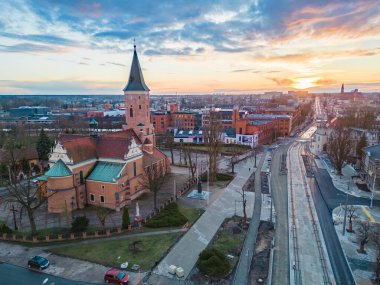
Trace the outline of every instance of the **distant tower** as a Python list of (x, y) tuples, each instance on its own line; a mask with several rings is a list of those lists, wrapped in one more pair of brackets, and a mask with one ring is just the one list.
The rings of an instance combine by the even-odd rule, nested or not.
[(134, 45), (134, 53), (128, 82), (125, 88), (123, 89), (125, 97), (126, 123), (125, 128), (132, 128), (140, 138), (144, 144), (155, 144), (154, 132), (153, 125), (150, 120), (150, 103), (149, 92), (150, 90), (145, 83), (136, 51), (136, 45)]
[(341, 94), (344, 94), (344, 84), (342, 84), (341, 89)]

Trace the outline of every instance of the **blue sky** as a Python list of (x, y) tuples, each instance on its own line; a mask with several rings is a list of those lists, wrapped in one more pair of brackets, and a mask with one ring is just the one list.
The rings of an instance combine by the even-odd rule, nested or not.
[(180, 0), (162, 1), (102, 0), (98, 1), (64, 0), (2, 0), (0, 6), (0, 94), (120, 94), (128, 77), (133, 48), (133, 37), (135, 39), (145, 79), (153, 94), (175, 93), (258, 92), (273, 90), (289, 90), (306, 88), (312, 91), (337, 91), (343, 81), (348, 89), (358, 88), (364, 91), (380, 91), (380, 79), (378, 69), (380, 65), (380, 6), (377, 0), (338, 1), (274, 0), (240, 1), (190, 1)]

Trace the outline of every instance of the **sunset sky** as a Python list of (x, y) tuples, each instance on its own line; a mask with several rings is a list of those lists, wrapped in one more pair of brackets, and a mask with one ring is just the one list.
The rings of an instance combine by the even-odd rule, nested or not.
[(122, 89), (127, 81), (133, 52), (133, 38), (135, 38), (140, 61), (146, 82), (152, 94), (199, 93), (258, 93), (275, 90), (285, 91), (305, 88), (310, 91), (339, 92), (341, 83), (345, 83), (346, 90), (357, 88), (366, 92), (380, 91), (380, 4), (378, 0), (344, 0), (340, 1), (302, 0), (213, 1), (199, 0), (139, 1), (125, 0), (1, 0), (0, 5), (0, 94), (122, 94)]

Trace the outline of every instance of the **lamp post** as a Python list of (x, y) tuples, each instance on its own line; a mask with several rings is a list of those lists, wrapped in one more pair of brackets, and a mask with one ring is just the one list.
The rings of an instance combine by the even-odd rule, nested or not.
[(376, 171), (377, 171), (375, 168), (375, 172), (374, 179), (372, 187), (372, 191), (370, 199), (370, 208), (372, 208), (373, 204), (374, 193), (376, 184)]
[(347, 214), (348, 198), (348, 192), (350, 189), (350, 180), (349, 182), (348, 187), (347, 191), (348, 190), (346, 194), (345, 208), (344, 219), (342, 233), (343, 237), (345, 234), (346, 224)]

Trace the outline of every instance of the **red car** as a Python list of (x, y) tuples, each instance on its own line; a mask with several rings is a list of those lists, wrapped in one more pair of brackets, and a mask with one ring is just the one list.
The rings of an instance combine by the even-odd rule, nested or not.
[(123, 285), (128, 283), (129, 277), (129, 275), (124, 272), (120, 270), (111, 268), (111, 269), (108, 270), (104, 276), (104, 279), (106, 283), (111, 283)]

